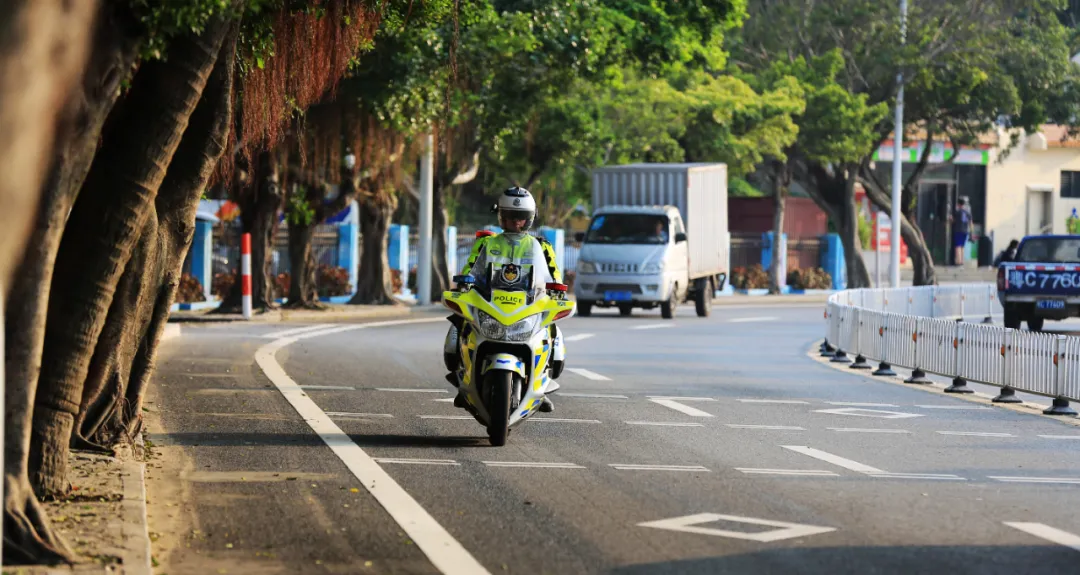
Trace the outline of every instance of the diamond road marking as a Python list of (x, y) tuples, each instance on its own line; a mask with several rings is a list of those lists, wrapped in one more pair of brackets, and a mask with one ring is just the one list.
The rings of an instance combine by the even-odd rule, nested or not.
[(899, 419), (921, 417), (923, 414), (918, 414), (894, 411), (858, 408), (836, 408), (838, 409), (815, 410), (816, 412), (829, 414), (879, 418), (886, 419)]
[[(698, 514), (636, 524), (640, 526), (675, 531), (763, 542), (771, 542), (835, 531), (835, 528), (801, 524), (730, 515), (707, 513)], [(755, 525), (760, 525), (778, 528), (769, 531), (749, 533), (697, 526), (702, 524), (720, 520)]]

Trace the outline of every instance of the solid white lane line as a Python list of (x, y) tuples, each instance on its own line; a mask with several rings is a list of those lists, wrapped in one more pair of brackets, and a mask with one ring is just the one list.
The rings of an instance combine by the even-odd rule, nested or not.
[(736, 400), (743, 403), (764, 404), (807, 404), (807, 401), (799, 400), (762, 399), (738, 399)]
[(589, 370), (580, 368), (571, 368), (567, 367), (565, 370), (595, 381), (611, 381), (610, 379), (604, 376)]
[(741, 472), (747, 474), (782, 475), (787, 476), (818, 476), (839, 477), (837, 473), (826, 470), (807, 470), (785, 469), (742, 468), (735, 468)]
[(875, 403), (853, 402), (836, 402), (828, 401), (827, 404), (839, 406), (858, 407), (899, 407), (895, 404), (881, 403)]
[(830, 427), (828, 429), (833, 431), (842, 432), (880, 433), (905, 434), (911, 434), (909, 430), (877, 428), (834, 428)]
[(422, 419), (445, 420), (475, 420), (474, 416), (468, 415), (419, 415), (418, 417)]
[(958, 410), (986, 410), (991, 409), (990, 407), (980, 406), (965, 406), (943, 405), (916, 405), (913, 407), (928, 409)]
[[(651, 398), (650, 401), (669, 408), (694, 417), (713, 417), (713, 415), (709, 413), (681, 403), (672, 399), (659, 399)], [(693, 398), (683, 398), (684, 401)]]
[(347, 436), (288, 375), (275, 359), (275, 352), (299, 340), (326, 334), (375, 327), (421, 323), (442, 322), (444, 317), (418, 320), (402, 320), (353, 325), (313, 332), (269, 342), (258, 349), (254, 357), (260, 368), (313, 431), (317, 433), (323, 441), (416, 544), (438, 570), (446, 575), (489, 574), (487, 570), (420, 505), (370, 456)]
[(1012, 434), (999, 432), (976, 432), (954, 431), (937, 431), (935, 432), (942, 435), (963, 436), (988, 437), (1016, 437)]
[(1075, 550), (1080, 552), (1080, 536), (1072, 533), (1051, 527), (1041, 523), (1021, 522), (1003, 522), (1005, 525), (1043, 539)]
[(277, 339), (294, 336), (304, 333), (311, 332), (328, 328), (333, 327), (333, 324), (319, 324), (298, 328), (294, 328), (272, 332), (264, 335), (262, 337), (270, 339)]
[(868, 473), (885, 474), (885, 471), (829, 453), (816, 449), (805, 446), (781, 446), (782, 448), (799, 453), (854, 471), (862, 473)]
[(634, 425), (655, 426), (689, 427), (702, 427), (703, 425), (699, 423), (685, 422), (661, 422), (639, 421), (625, 421), (626, 424)]
[(1029, 483), (1052, 484), (1080, 484), (1080, 478), (1060, 477), (1030, 477), (1008, 476), (991, 476), (988, 478), (1003, 482), (1012, 483)]
[(459, 462), (453, 460), (435, 459), (411, 458), (373, 458), (375, 462), (382, 463), (413, 464), (418, 465), (430, 465), (453, 466), (460, 466)]
[(548, 462), (524, 462), (502, 461), (483, 461), (484, 465), (491, 467), (520, 468), (540, 468), (563, 469), (585, 469), (585, 467), (580, 465), (570, 463)]
[(340, 386), (318, 385), (301, 385), (300, 387), (301, 389), (324, 390), (355, 390), (355, 388), (351, 386)]
[(346, 418), (393, 418), (393, 414), (369, 413), (334, 412), (325, 412), (329, 417)]
[(1038, 435), (1038, 437), (1050, 439), (1057, 439), (1076, 440), (1080, 440), (1080, 435)]
[(589, 338), (594, 337), (595, 334), (587, 333), (583, 333), (581, 334), (577, 334), (570, 336), (565, 337), (564, 340), (567, 342), (575, 342), (584, 340)]
[(418, 388), (376, 388), (377, 391), (392, 392), (401, 392), (424, 393), (448, 393), (448, 391), (444, 389)]
[(453, 402), (454, 400), (454, 398), (443, 398), (441, 399), (437, 399), (431, 401), (440, 402)]
[(734, 318), (727, 320), (731, 323), (763, 322), (771, 321), (775, 321), (779, 319), (779, 318), (772, 316), (764, 316), (762, 317), (752, 317)]
[(628, 396), (615, 394), (595, 394), (585, 393), (563, 392), (561, 390), (556, 394), (552, 394), (556, 397), (567, 397), (590, 398), (619, 399), (628, 399)]
[(593, 419), (583, 419), (563, 418), (541, 417), (531, 417), (530, 421), (553, 422), (578, 423), (600, 424), (601, 421)]
[(950, 474), (911, 473), (881, 472), (883, 473), (868, 473), (869, 476), (877, 478), (908, 479), (948, 480), (955, 480), (966, 481), (966, 479), (956, 475)]
[(752, 429), (775, 430), (806, 430), (803, 427), (791, 426), (756, 425), (750, 424), (724, 424), (728, 427), (740, 429)]
[(663, 329), (675, 327), (675, 324), (671, 323), (665, 323), (663, 324), (652, 324), (640, 325), (632, 327), (631, 329), (636, 330), (642, 330)]
[(710, 470), (702, 466), (665, 465), (628, 464), (609, 464), (609, 466), (615, 469), (620, 470), (649, 471), (708, 471)]

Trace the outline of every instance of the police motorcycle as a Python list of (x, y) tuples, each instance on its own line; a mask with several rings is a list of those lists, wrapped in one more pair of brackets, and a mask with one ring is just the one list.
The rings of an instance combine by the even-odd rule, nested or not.
[(457, 351), (460, 356), (456, 373), (459, 388), (465, 400), (464, 408), (485, 428), (492, 446), (504, 446), (511, 430), (533, 415), (541, 406), (544, 396), (559, 386), (553, 380), (560, 375), (565, 359), (562, 355), (562, 341), (556, 341), (554, 323), (573, 315), (575, 303), (567, 299), (566, 284), (544, 282), (543, 261), (534, 261), (530, 264), (488, 264), (482, 278), (469, 275), (453, 276), (457, 290), (443, 292), (443, 304), (463, 319), (461, 333), (457, 335)]

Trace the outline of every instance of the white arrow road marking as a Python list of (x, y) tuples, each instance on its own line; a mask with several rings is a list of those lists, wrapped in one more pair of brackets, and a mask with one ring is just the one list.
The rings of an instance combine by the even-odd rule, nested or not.
[(369, 455), (335, 424), (284, 370), (274, 357), (277, 351), (301, 339), (347, 331), (394, 325), (441, 322), (443, 317), (417, 320), (398, 320), (345, 326), (310, 332), (269, 342), (256, 350), (255, 359), (263, 372), (308, 425), (347, 467), (426, 556), (437, 570), (446, 575), (491, 575), (488, 571)]
[(333, 327), (333, 324), (317, 324), (317, 325), (281, 330), (269, 333), (262, 336), (263, 337), (271, 339), (277, 339), (294, 336), (304, 333), (311, 332), (328, 328)]
[(771, 399), (738, 399), (736, 400), (743, 403), (764, 404), (806, 404), (809, 402), (802, 400), (793, 400)]
[(631, 464), (609, 464), (610, 467), (619, 470), (644, 471), (700, 471), (709, 472), (710, 470), (702, 466), (668, 465)]
[(746, 474), (778, 475), (785, 476), (818, 476), (839, 477), (837, 473), (825, 470), (806, 470), (784, 469), (743, 468), (737, 468), (735, 469)]
[(771, 316), (767, 316), (763, 317), (753, 317), (733, 318), (727, 321), (731, 323), (763, 322), (774, 321), (778, 320), (779, 318)]
[(1016, 437), (1012, 434), (999, 432), (977, 432), (955, 431), (937, 431), (935, 432), (942, 435), (963, 436), (988, 437)]
[(819, 410), (814, 411), (818, 413), (864, 417), (870, 417), (886, 419), (900, 419), (920, 417), (924, 415), (911, 413), (882, 410), (867, 409), (850, 407), (851, 408), (843, 408)]
[[(747, 540), (762, 542), (773, 542), (788, 539), (813, 535), (835, 531), (835, 528), (769, 520), (738, 516), (707, 513), (692, 515), (636, 524), (645, 527)], [(774, 527), (779, 529), (761, 532), (749, 533), (696, 526), (702, 524), (720, 520), (755, 525)]]
[(452, 460), (414, 458), (373, 458), (375, 462), (382, 463), (412, 464), (421, 465), (461, 466), (459, 462)]
[(681, 403), (687, 401), (716, 401), (711, 398), (697, 398), (687, 397), (673, 398), (651, 397), (648, 399), (655, 403), (694, 417), (714, 417), (709, 413)]
[(585, 469), (585, 467), (580, 465), (570, 463), (548, 462), (524, 462), (502, 461), (482, 461), (486, 466), (491, 467), (520, 468), (540, 468), (563, 469)]
[(702, 427), (703, 425), (699, 423), (687, 422), (661, 422), (639, 421), (627, 421), (624, 423), (631, 425), (658, 426), (687, 427)]
[(335, 412), (325, 412), (329, 417), (346, 418), (393, 418), (393, 414), (365, 413)]
[(568, 366), (565, 370), (587, 378), (588, 379), (596, 381), (611, 381), (610, 379), (604, 376), (589, 370), (580, 368), (569, 368)]
[(1029, 483), (1052, 484), (1080, 484), (1080, 478), (1058, 477), (1026, 477), (1004, 476), (991, 476), (988, 478), (1003, 482), (1012, 483)]
[(594, 337), (595, 334), (587, 333), (580, 334), (576, 334), (571, 336), (564, 337), (564, 341), (569, 342), (575, 342), (584, 340), (589, 338)]
[(866, 465), (823, 451), (805, 446), (781, 446), (782, 448), (799, 453), (857, 472), (871, 474), (886, 474), (888, 472)]
[(1075, 550), (1080, 552), (1080, 536), (1039, 523), (1015, 522), (1002, 522), (1007, 526), (1011, 527), (1043, 539)]
[(877, 428), (835, 428), (829, 427), (828, 429), (833, 431), (842, 432), (878, 433), (907, 434), (912, 433), (908, 430)]

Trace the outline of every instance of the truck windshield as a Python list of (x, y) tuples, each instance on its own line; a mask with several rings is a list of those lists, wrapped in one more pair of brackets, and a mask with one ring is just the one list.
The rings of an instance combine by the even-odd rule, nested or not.
[(667, 216), (644, 214), (603, 214), (595, 217), (591, 223), (585, 242), (590, 243), (605, 244), (666, 244), (668, 240), (668, 227), (669, 221)]
[(1072, 237), (1068, 238), (1032, 238), (1024, 241), (1020, 247), (1013, 261), (1035, 263), (1080, 263), (1080, 237)]

